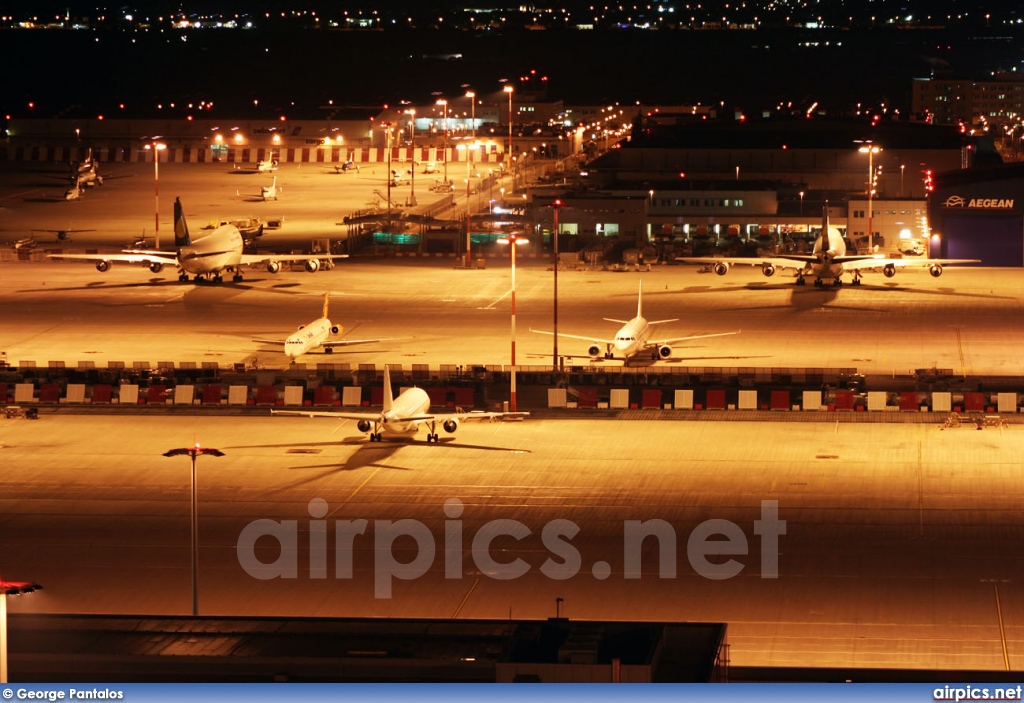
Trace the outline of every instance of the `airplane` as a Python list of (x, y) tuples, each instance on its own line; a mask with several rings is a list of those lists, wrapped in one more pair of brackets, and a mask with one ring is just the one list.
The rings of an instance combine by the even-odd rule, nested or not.
[[(642, 282), (638, 294), (638, 303), (636, 316), (629, 320), (602, 318), (608, 321), (623, 324), (612, 339), (604, 339), (595, 337), (558, 333), (559, 337), (583, 340), (593, 342), (587, 351), (591, 358), (619, 359), (628, 360), (647, 351), (653, 360), (670, 358), (672, 354), (672, 344), (683, 341), (738, 334), (740, 331), (669, 338), (658, 340), (650, 339), (653, 326), (670, 322), (676, 322), (678, 318), (654, 321), (647, 321), (642, 314)], [(553, 336), (553, 332), (531, 329), (532, 332)], [(600, 344), (606, 346), (603, 354)]]
[(332, 353), (334, 347), (339, 346), (374, 343), (395, 338), (326, 340), (330, 334), (340, 334), (343, 328), (338, 325), (333, 325), (328, 316), (329, 300), (330, 292), (324, 294), (323, 311), (321, 317), (299, 327), (297, 331), (283, 340), (255, 338), (253, 342), (268, 344), (283, 345), (284, 354), (293, 360), (310, 351), (320, 347), (324, 348), (325, 353)]
[(84, 188), (76, 182), (72, 187), (65, 191), (64, 197), (66, 201), (80, 200), (85, 192)]
[(265, 186), (261, 187), (261, 196), (264, 201), (277, 200), (280, 190), (276, 184), (276, 177), (275, 175), (271, 186)]
[(350, 171), (359, 171), (359, 166), (351, 159), (341, 164), (335, 164), (334, 169), (335, 173), (340, 173)]
[(243, 254), (244, 242), (238, 228), (229, 224), (219, 226), (210, 234), (193, 240), (190, 235), (179, 198), (175, 199), (174, 210), (175, 252), (146, 249), (127, 249), (118, 254), (50, 254), (50, 258), (95, 261), (97, 270), (103, 272), (108, 271), (112, 262), (145, 263), (153, 273), (159, 273), (165, 265), (176, 265), (179, 270), (179, 281), (187, 282), (191, 273), (197, 283), (205, 279), (218, 283), (222, 282), (224, 272), (233, 272), (233, 282), (241, 282), (243, 278), (240, 267), (265, 264), (268, 272), (275, 274), (280, 272), (283, 262), (302, 261), (307, 272), (315, 272), (320, 269), (320, 259), (347, 258), (347, 255), (333, 255), (313, 254), (305, 255)]
[(676, 257), (677, 262), (709, 264), (717, 275), (726, 275), (731, 265), (744, 265), (759, 266), (766, 277), (772, 277), (777, 269), (796, 269), (796, 285), (806, 285), (805, 276), (814, 275), (814, 286), (823, 286), (825, 280), (831, 279), (833, 286), (842, 286), (842, 273), (852, 272), (852, 285), (861, 285), (862, 271), (880, 269), (886, 278), (892, 278), (900, 268), (926, 268), (933, 277), (941, 276), (944, 265), (980, 263), (978, 259), (892, 259), (879, 254), (847, 254), (844, 237), (829, 231), (827, 205), (823, 210), (822, 232), (815, 240), (811, 254), (785, 254), (763, 257)]
[(94, 171), (98, 168), (98, 164), (93, 157), (91, 148), (89, 148), (85, 159), (80, 162), (72, 162), (71, 167), (71, 171), (72, 175), (79, 174), (88, 171)]
[(103, 179), (98, 173), (96, 166), (91, 169), (80, 172), (69, 177), (71, 184), (80, 188), (84, 186), (91, 187), (95, 185), (103, 185)]
[(276, 160), (268, 159), (264, 161), (259, 161), (257, 165), (257, 169), (258, 173), (267, 173), (272, 172), (277, 170), (278, 164)]
[(501, 412), (477, 411), (438, 415), (429, 412), (430, 399), (426, 391), (417, 387), (406, 388), (397, 397), (393, 397), (388, 365), (384, 366), (383, 408), (380, 413), (348, 413), (344, 412), (271, 410), (271, 414), (354, 419), (360, 432), (369, 433), (369, 440), (379, 442), (384, 438), (381, 431), (404, 438), (414, 438), (422, 425), (427, 428), (427, 443), (440, 441), (435, 427), (439, 424), (449, 434), (455, 433), (461, 421), (490, 420), (507, 417), (520, 418), (528, 416), (529, 412)]

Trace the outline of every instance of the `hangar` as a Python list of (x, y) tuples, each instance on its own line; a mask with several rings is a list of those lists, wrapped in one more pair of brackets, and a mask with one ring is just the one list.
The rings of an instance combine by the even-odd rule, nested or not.
[(978, 258), (987, 266), (1024, 266), (1024, 165), (1013, 164), (999, 167), (950, 171), (935, 175), (935, 187), (929, 198), (929, 218), (932, 232), (930, 254), (934, 257), (963, 258)]

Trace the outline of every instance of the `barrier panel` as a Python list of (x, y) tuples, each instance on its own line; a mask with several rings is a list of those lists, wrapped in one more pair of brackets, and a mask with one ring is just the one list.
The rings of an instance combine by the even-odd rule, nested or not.
[(737, 408), (743, 410), (757, 410), (757, 391), (755, 390), (744, 389), (738, 392), (738, 399)]
[(802, 409), (805, 411), (816, 411), (821, 410), (822, 404), (822, 395), (821, 391), (815, 390), (805, 390), (802, 394)]
[(624, 409), (629, 407), (629, 393), (628, 389), (611, 389), (610, 394), (609, 407), (615, 409)]
[(854, 410), (855, 401), (854, 392), (850, 390), (835, 390), (835, 408), (837, 411), (842, 410)]
[(228, 390), (228, 405), (246, 405), (248, 401), (249, 390), (248, 386), (238, 385), (231, 385)]
[(965, 411), (970, 412), (984, 412), (985, 408), (985, 394), (981, 392), (966, 392), (964, 395)]
[(430, 402), (430, 407), (439, 407), (445, 405), (447, 395), (447, 391), (445, 388), (434, 387), (426, 389)]
[(139, 386), (136, 384), (122, 384), (119, 389), (118, 398), (120, 404), (129, 404), (134, 405), (138, 404), (139, 398)]
[(192, 405), (194, 400), (194, 385), (183, 384), (185, 385), (178, 385), (174, 388), (173, 401), (175, 405)]
[(86, 384), (68, 384), (65, 395), (64, 402), (71, 404), (80, 404), (85, 402), (86, 388)]
[(675, 409), (680, 409), (691, 410), (693, 407), (693, 389), (677, 389), (674, 394), (674, 400), (673, 405)]
[(705, 409), (717, 409), (722, 410), (726, 409), (726, 391), (723, 389), (709, 389), (706, 393)]
[(313, 403), (317, 406), (330, 406), (334, 404), (335, 388), (329, 385), (322, 385), (314, 388), (314, 396)]
[(208, 384), (203, 388), (202, 395), (202, 404), (207, 405), (218, 405), (222, 404), (222, 395), (223, 393), (221, 384)]
[(286, 386), (284, 389), (283, 403), (287, 406), (301, 406), (303, 402), (304, 386)]
[(92, 386), (91, 402), (95, 404), (99, 403), (103, 403), (107, 404), (111, 402), (112, 396), (112, 385), (104, 383), (102, 384), (96, 384)]
[(997, 408), (999, 413), (1017, 413), (1017, 397), (1016, 393), (1008, 392), (1001, 392), (997, 394)]
[(579, 408), (596, 408), (598, 403), (597, 396), (597, 389), (593, 387), (583, 387), (578, 389), (578, 397), (577, 402)]
[(19, 383), (15, 385), (15, 395), (14, 399), (15, 403), (35, 402), (35, 386), (31, 383)]
[(61, 394), (61, 386), (57, 383), (44, 383), (40, 385), (39, 394), (39, 403), (59, 403)]
[(868, 411), (885, 411), (887, 407), (887, 394), (883, 391), (868, 391)]
[(255, 401), (257, 405), (272, 405), (276, 404), (277, 398), (277, 389), (273, 386), (258, 386), (256, 389), (256, 396)]
[(567, 407), (567, 392), (565, 388), (547, 388), (547, 408), (563, 408)]
[(662, 393), (661, 389), (643, 389), (641, 401), (641, 407), (646, 409), (651, 408), (660, 409), (662, 406)]
[(148, 387), (147, 391), (146, 400), (146, 404), (165, 404), (167, 399), (166, 396), (167, 386), (163, 385), (154, 385)]
[(791, 410), (791, 394), (789, 390), (772, 390), (770, 397), (770, 408), (773, 410)]
[(919, 397), (917, 391), (904, 391), (899, 393), (899, 409), (902, 411), (919, 411)]
[(362, 388), (359, 386), (347, 386), (342, 389), (342, 395), (341, 404), (347, 406), (360, 406), (362, 398)]
[(939, 412), (948, 413), (952, 411), (952, 393), (947, 391), (936, 391), (931, 393), (932, 409), (933, 412)]

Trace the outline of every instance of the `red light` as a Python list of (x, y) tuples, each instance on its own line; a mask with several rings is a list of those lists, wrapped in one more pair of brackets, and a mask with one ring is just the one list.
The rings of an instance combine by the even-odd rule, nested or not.
[(105, 117), (101, 114), (96, 118), (99, 120), (103, 120), (104, 118)]
[(279, 119), (281, 121), (286, 121), (286, 116), (282, 115), (281, 115)]

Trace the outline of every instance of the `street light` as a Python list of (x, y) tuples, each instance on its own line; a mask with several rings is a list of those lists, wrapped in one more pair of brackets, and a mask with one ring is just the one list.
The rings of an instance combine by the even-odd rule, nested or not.
[(866, 140), (858, 149), (859, 153), (868, 153), (868, 181), (867, 185), (868, 205), (868, 238), (869, 246), (874, 245), (874, 235), (872, 227), (873, 209), (872, 203), (874, 190), (874, 179), (873, 156), (882, 150), (880, 146), (874, 145), (870, 140)]
[(805, 194), (804, 190), (799, 192), (800, 202), (800, 214), (802, 217), (803, 209), (803, 203)]
[(471, 91), (467, 91), (466, 97), (470, 99), (471, 107), (471, 117), (472, 137), (475, 142), (476, 136), (475, 111), (475, 92)]
[(448, 183), (447, 169), (448, 155), (448, 101), (444, 99), (440, 99), (436, 101), (437, 105), (443, 106), (444, 110), (444, 133), (443, 148), (444, 170), (443, 172), (445, 185)]
[(509, 412), (516, 412), (517, 407), (516, 400), (516, 250), (517, 246), (529, 244), (529, 240), (521, 237), (514, 232), (506, 237), (500, 238), (496, 241), (501, 244), (510, 244), (511, 274), (511, 350), (510, 399)]
[(560, 199), (555, 199), (552, 204), (553, 212), (553, 255), (554, 259), (553, 274), (554, 279), (553, 300), (553, 367), (555, 371), (559, 371), (558, 338), (558, 279), (559, 257), (559, 209), (565, 205)]
[(508, 148), (509, 168), (511, 172), (513, 168), (512, 160), (514, 159), (512, 145), (513, 132), (512, 127), (513, 118), (512, 111), (512, 98), (514, 90), (514, 87), (510, 85), (506, 85), (503, 90), (508, 94), (509, 105), (508, 108), (508, 119), (509, 123), (508, 130)]
[(415, 182), (415, 175), (417, 159), (417, 155), (415, 141), (415, 109), (408, 109), (403, 112), (410, 115), (410, 139), (412, 146), (412, 171), (410, 179), (410, 205), (415, 207), (416, 203), (414, 184)]
[(198, 521), (196, 467), (196, 460), (199, 455), (223, 456), (225, 454), (217, 449), (201, 447), (197, 441), (194, 446), (169, 450), (162, 455), (168, 457), (187, 455), (191, 457), (191, 547), (192, 569), (192, 616), (198, 616)]
[(155, 221), (154, 248), (159, 249), (160, 245), (159, 232), (159, 175), (158, 168), (160, 151), (166, 149), (166, 144), (156, 142), (154, 137), (154, 140), (144, 146), (145, 150), (153, 150), (155, 193)]
[(0, 580), (0, 620), (0, 683), (8, 683), (8, 648), (7, 625), (7, 597), (16, 595), (29, 594), (42, 589), (42, 585), (32, 582), (12, 582)]

